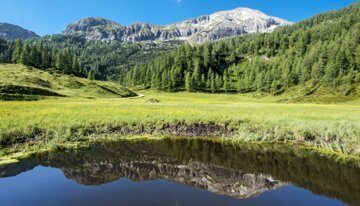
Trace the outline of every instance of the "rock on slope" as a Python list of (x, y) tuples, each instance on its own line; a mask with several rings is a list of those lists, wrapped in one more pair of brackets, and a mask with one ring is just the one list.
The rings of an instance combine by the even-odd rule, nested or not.
[(292, 24), (291, 22), (275, 17), (269, 16), (257, 10), (253, 10), (248, 8), (238, 8), (233, 10), (214, 13), (214, 14), (186, 20), (178, 23), (162, 26), (144, 23), (138, 23), (127, 26), (123, 26), (112, 21), (99, 18), (88, 18), (82, 19), (75, 23), (69, 25), (63, 33), (65, 35), (82, 35), (86, 40), (93, 41), (106, 41), (104, 42), (115, 41), (128, 42), (164, 40), (181, 40), (201, 43), (233, 36), (259, 32), (262, 33), (271, 31), (278, 27)]

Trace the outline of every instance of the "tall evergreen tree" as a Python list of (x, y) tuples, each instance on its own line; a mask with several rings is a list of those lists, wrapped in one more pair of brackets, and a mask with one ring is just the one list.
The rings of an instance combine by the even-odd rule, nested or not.
[(230, 89), (230, 85), (228, 73), (228, 70), (225, 70), (223, 77), (223, 90), (227, 93)]
[(192, 74), (189, 72), (186, 73), (185, 83), (185, 87), (186, 91), (191, 92), (192, 92), (194, 88)]
[(18, 39), (15, 42), (15, 46), (12, 56), (12, 62), (15, 63), (21, 63), (21, 56), (23, 49), (23, 44), (22, 40)]
[(89, 80), (94, 80), (95, 78), (94, 72), (95, 71), (91, 70), (88, 72), (88, 76), (87, 76)]
[(31, 49), (29, 45), (25, 44), (27, 45), (23, 46), (23, 47), (20, 58), (20, 63), (31, 66), (33, 65), (33, 59), (31, 57), (30, 52), (31, 54)]

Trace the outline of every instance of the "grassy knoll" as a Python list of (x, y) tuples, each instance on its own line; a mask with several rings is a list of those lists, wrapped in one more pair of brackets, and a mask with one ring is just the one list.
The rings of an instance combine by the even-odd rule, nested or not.
[(0, 64), (0, 100), (36, 100), (48, 97), (71, 97), (94, 98), (113, 98), (135, 96), (136, 94), (116, 84), (108, 82), (90, 81), (90, 80), (62, 74), (55, 71), (49, 72), (17, 64)]
[[(209, 94), (169, 93), (141, 92), (145, 94), (145, 98), (135, 99), (101, 99), (65, 98), (61, 101), (54, 99), (49, 99), (31, 102), (0, 102), (0, 144), (2, 148), (0, 156), (22, 150), (28, 146), (46, 147), (92, 140), (104, 135), (140, 135), (165, 136), (169, 135), (186, 136), (221, 136), (230, 141), (273, 142), (287, 142), (299, 144), (307, 144), (321, 149), (327, 152), (340, 152), (345, 154), (360, 155), (360, 107), (357, 103), (332, 105), (318, 104), (289, 104), (271, 103), (278, 101), (278, 97), (255, 97), (240, 95)], [(158, 103), (147, 102), (148, 99), (157, 99)]]

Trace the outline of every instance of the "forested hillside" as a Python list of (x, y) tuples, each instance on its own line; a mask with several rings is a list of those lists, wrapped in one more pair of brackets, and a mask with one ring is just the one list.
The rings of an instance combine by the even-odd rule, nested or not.
[(30, 44), (19, 39), (12, 41), (8, 42), (0, 39), (0, 63), (13, 63), (15, 64), (20, 63), (25, 65), (34, 67), (45, 70), (52, 68), (62, 71), (66, 74), (73, 74), (79, 76), (84, 76), (85, 72), (81, 66), (78, 57), (68, 48), (59, 49), (42, 44)]
[(66, 36), (64, 35), (53, 35), (39, 38), (31, 39), (24, 41), (20, 40), (12, 41), (7, 41), (0, 39), (0, 63), (21, 63), (30, 66), (46, 70), (50, 68), (54, 68), (67, 74), (72, 74), (77, 76), (93, 78), (97, 80), (104, 80), (119, 81), (121, 76), (130, 68), (140, 62), (146, 62), (154, 58), (160, 53), (171, 50), (182, 44), (180, 41), (156, 42), (128, 43), (116, 42), (118, 41), (110, 42), (86, 41), (79, 36), (75, 35)]
[(256, 91), (280, 94), (290, 87), (296, 85), (306, 85), (310, 92), (322, 86), (337, 88), (347, 95), (354, 91), (354, 85), (360, 83), (360, 2), (338, 11), (333, 11), (318, 15), (310, 19), (291, 26), (282, 27), (271, 33), (250, 35), (225, 40), (196, 46), (186, 45), (170, 53), (165, 54), (146, 64), (139, 64), (127, 73), (123, 83), (128, 86), (157, 89), (167, 91), (172, 91), (185, 89), (189, 91), (227, 92), (252, 92)]
[(94, 41), (87, 41), (80, 35), (75, 34), (73, 35), (55, 35), (29, 40), (28, 43), (35, 45), (45, 45), (57, 49), (68, 49), (78, 57), (80, 65), (82, 69), (82, 74), (88, 76), (89, 73), (94, 74), (95, 80), (104, 80), (119, 81), (121, 76), (123, 76), (126, 71), (138, 63), (144, 63), (153, 59), (162, 53), (173, 49), (180, 46), (183, 43), (179, 41), (155, 42), (146, 42), (134, 43), (132, 42), (124, 43), (117, 41), (108, 42)]

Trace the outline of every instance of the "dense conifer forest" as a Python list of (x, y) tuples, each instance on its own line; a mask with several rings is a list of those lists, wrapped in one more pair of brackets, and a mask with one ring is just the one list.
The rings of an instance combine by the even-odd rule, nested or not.
[(22, 41), (23, 40), (10, 41), (0, 40), (0, 63), (22, 63), (26, 65), (46, 70), (50, 69), (54, 69), (62, 71), (67, 74), (71, 74), (82, 77), (92, 77), (97, 80), (108, 80), (118, 82), (127, 70), (132, 67), (137, 63), (142, 62), (146, 62), (152, 59), (162, 52), (168, 51), (182, 44), (180, 41), (158, 42), (130, 43), (116, 42), (104, 42), (86, 41), (78, 36), (74, 35), (67, 36), (63, 35), (53, 35)]
[(47, 70), (51, 68), (57, 69), (62, 71), (67, 74), (73, 74), (79, 76), (84, 76), (85, 72), (80, 65), (79, 58), (72, 52), (68, 48), (58, 49), (41, 44), (35, 44), (37, 45), (29, 44), (19, 39), (13, 42), (7, 42), (4, 40), (0, 40), (0, 63), (20, 63), (29, 66), (35, 67), (41, 69)]

